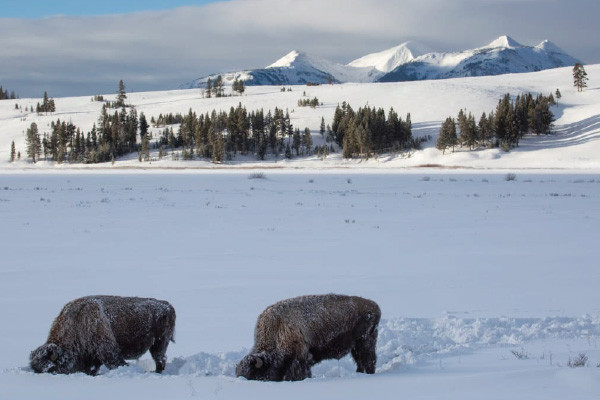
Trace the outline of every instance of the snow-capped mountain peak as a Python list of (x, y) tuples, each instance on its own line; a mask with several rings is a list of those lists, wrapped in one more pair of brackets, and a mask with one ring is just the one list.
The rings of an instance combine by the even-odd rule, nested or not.
[(564, 53), (564, 51), (555, 44), (552, 42), (548, 40), (544, 40), (534, 48), (539, 49), (545, 51), (555, 53)]
[(307, 57), (306, 53), (295, 50), (293, 50), (275, 62), (267, 66), (266, 68), (292, 67), (294, 63), (298, 60), (306, 59)]
[(484, 47), (485, 48), (519, 48), (524, 46), (522, 45), (508, 35), (503, 35), (494, 40)]
[(348, 66), (361, 68), (365, 68), (369, 67), (385, 73), (389, 72), (401, 65), (411, 61), (420, 56), (426, 54), (433, 52), (430, 48), (417, 42), (411, 41), (407, 41), (395, 47), (378, 52), (369, 54), (353, 61), (348, 64)]
[[(297, 50), (292, 51), (265, 68), (221, 74), (226, 83), (231, 83), (236, 79), (244, 80), (248, 85), (288, 85), (357, 82), (390, 82), (432, 79), (443, 79), (470, 76), (494, 75), (537, 71), (571, 65), (579, 61), (567, 54), (550, 41), (545, 40), (535, 47), (522, 45), (508, 35), (503, 35), (483, 47), (456, 52), (435, 52), (420, 43), (409, 41), (392, 48), (364, 56), (353, 61), (346, 65), (325, 60)], [(210, 75), (181, 86), (184, 87), (204, 87), (209, 77), (214, 80), (217, 75)]]

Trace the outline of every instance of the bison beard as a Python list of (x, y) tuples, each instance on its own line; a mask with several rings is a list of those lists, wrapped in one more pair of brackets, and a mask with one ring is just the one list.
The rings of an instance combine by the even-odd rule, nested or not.
[(357, 366), (357, 372), (372, 374), (375, 373), (377, 330), (381, 315), (379, 307), (375, 302), (360, 297), (329, 294), (327, 295), (303, 296), (285, 300), (268, 307), (258, 318), (255, 330), (255, 344), (250, 354), (240, 361), (236, 368), (236, 374), (250, 380), (279, 381), (285, 380), (294, 381), (311, 377), (311, 367), (324, 359), (340, 359), (350, 352)]
[(90, 296), (74, 300), (66, 304), (53, 323), (46, 343), (32, 352), (30, 356), (30, 365), (33, 371), (40, 373), (44, 372), (65, 374), (79, 372), (95, 375), (101, 366), (105, 365), (111, 369), (126, 364), (125, 360), (137, 358), (149, 350), (156, 364), (156, 372), (162, 372), (166, 364), (166, 352), (169, 341), (173, 341), (175, 324), (175, 310), (168, 302), (149, 298), (106, 296)]

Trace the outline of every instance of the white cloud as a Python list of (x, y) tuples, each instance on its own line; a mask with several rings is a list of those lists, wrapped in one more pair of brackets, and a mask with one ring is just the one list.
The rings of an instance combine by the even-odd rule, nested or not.
[(508, 34), (526, 44), (534, 44), (546, 38), (555, 42), (573, 56), (588, 62), (600, 62), (600, 44), (595, 40), (600, 34), (600, 26), (595, 19), (600, 13), (600, 3), (595, 0), (578, 0), (567, 2), (556, 0), (403, 0), (234, 0), (214, 3), (201, 7), (187, 7), (166, 11), (95, 17), (55, 17), (36, 20), (0, 19), (0, 84), (23, 95), (38, 95), (46, 89), (54, 92), (53, 96), (113, 92), (119, 79), (124, 79), (130, 90), (141, 90), (170, 88), (208, 73), (266, 66), (292, 49), (299, 49), (340, 62), (347, 62), (366, 53), (383, 49), (410, 39), (420, 41), (438, 50), (453, 50), (479, 46), (502, 34)]

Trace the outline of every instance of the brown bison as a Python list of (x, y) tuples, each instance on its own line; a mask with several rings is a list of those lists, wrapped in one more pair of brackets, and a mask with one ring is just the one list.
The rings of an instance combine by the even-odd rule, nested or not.
[(95, 375), (103, 364), (112, 369), (126, 364), (125, 360), (138, 358), (149, 349), (156, 366), (156, 372), (162, 372), (166, 364), (166, 352), (169, 342), (174, 340), (175, 310), (168, 302), (149, 298), (106, 296), (87, 296), (67, 303), (53, 323), (46, 343), (30, 353), (30, 367), (37, 373), (46, 372), (60, 374), (83, 372), (90, 375)]
[(311, 377), (311, 367), (324, 359), (339, 359), (351, 352), (359, 372), (371, 374), (375, 373), (376, 355), (376, 343), (381, 312), (379, 307), (375, 302), (360, 297), (329, 294), (323, 295), (302, 296), (281, 301), (266, 308), (258, 318), (255, 330), (255, 343), (251, 352), (236, 366), (236, 375), (251, 380), (276, 381), (295, 381)]

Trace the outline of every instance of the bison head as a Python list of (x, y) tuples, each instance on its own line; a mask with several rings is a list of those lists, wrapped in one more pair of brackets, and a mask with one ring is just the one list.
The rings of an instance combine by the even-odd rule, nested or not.
[(236, 367), (236, 376), (242, 376), (249, 380), (274, 381), (282, 380), (279, 369), (279, 364), (273, 358), (263, 351), (264, 352), (250, 354), (243, 358)]
[(67, 373), (71, 372), (71, 357), (59, 346), (53, 343), (46, 343), (30, 353), (30, 365), (33, 371), (37, 373)]

